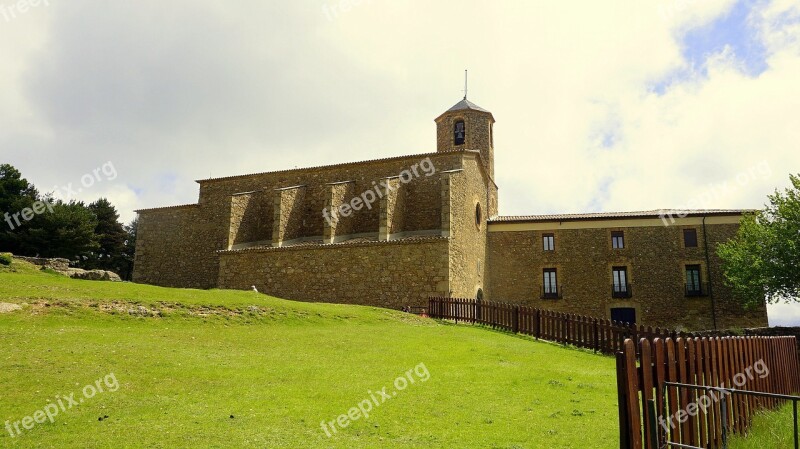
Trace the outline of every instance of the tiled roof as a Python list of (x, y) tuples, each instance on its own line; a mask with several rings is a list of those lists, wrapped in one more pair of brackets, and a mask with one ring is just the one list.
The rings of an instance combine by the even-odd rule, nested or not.
[(667, 209), (657, 209), (648, 211), (616, 212), (585, 213), (571, 214), (530, 215), (526, 216), (500, 216), (489, 219), (490, 223), (517, 222), (535, 222), (568, 221), (611, 219), (640, 218), (660, 218), (663, 216), (689, 216), (740, 215), (750, 211), (745, 209), (695, 209), (689, 210)]

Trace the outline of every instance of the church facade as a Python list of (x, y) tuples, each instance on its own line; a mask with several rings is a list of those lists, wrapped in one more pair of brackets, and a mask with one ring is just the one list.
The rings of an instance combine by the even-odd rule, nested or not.
[(649, 325), (692, 330), (767, 325), (766, 307), (744, 310), (724, 284), (716, 246), (735, 235), (743, 210), (664, 211), (499, 217), (494, 170), (493, 114), (465, 99), (437, 117), (437, 152), (326, 166), (200, 180), (199, 201), (195, 204), (140, 210), (134, 273), (134, 282), (175, 287), (249, 289), (292, 300), (372, 305), (390, 308), (426, 304), (430, 296), (477, 297)]

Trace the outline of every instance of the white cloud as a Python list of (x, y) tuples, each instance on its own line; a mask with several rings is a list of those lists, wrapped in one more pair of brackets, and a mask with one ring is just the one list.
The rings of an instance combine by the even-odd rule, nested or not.
[(770, 326), (782, 326), (793, 327), (800, 326), (800, 305), (796, 302), (791, 302), (787, 303), (781, 303), (768, 306), (769, 320)]

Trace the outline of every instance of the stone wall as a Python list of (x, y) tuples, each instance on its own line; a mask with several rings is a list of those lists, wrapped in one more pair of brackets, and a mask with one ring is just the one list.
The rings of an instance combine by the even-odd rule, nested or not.
[(450, 220), (450, 290), (455, 297), (475, 298), (479, 289), (484, 289), (484, 272), (486, 265), (486, 227), (487, 221), (486, 212), (489, 195), (485, 184), (486, 180), (482, 175), (480, 166), (480, 158), (477, 153), (464, 157), (462, 169), (449, 173)]
[(198, 288), (215, 288), (218, 271), (218, 257), (216, 253), (227, 241), (229, 234), (230, 200), (216, 213), (212, 210), (206, 210), (196, 205), (182, 206), (148, 210), (139, 214), (139, 218), (133, 278), (133, 282), (173, 287)]
[[(303, 237), (324, 237), (326, 222), (322, 214), (323, 209), (331, 205), (331, 183), (349, 183), (348, 191), (358, 196), (367, 191), (374, 191), (382, 181), (389, 177), (396, 177), (404, 170), (409, 170), (426, 158), (430, 158), (437, 172), (432, 176), (427, 176), (417, 167), (418, 176), (404, 186), (406, 198), (413, 198), (414, 204), (404, 215), (404, 231), (415, 231), (439, 229), (441, 202), (439, 191), (439, 172), (459, 166), (463, 152), (458, 151), (449, 153), (432, 153), (348, 164), (231, 177), (200, 181), (200, 206), (223, 210), (233, 194), (263, 190), (269, 191), (294, 186), (306, 186), (304, 203), (301, 213), (302, 227), (298, 233)], [(352, 213), (351, 233), (377, 233), (380, 225), (379, 206), (377, 201)], [(247, 233), (247, 224), (243, 222), (241, 232)], [(341, 199), (349, 203), (353, 196)]]
[(220, 288), (249, 290), (254, 284), (260, 292), (292, 300), (372, 305), (390, 308), (400, 308), (406, 305), (425, 306), (430, 296), (439, 296), (447, 293), (436, 289), (448, 278), (448, 240), (440, 236), (397, 241), (352, 243), (341, 243), (330, 245), (295, 246), (221, 252), (218, 284)]
[[(383, 190), (380, 201), (380, 217), (379, 240), (390, 240), (392, 236), (400, 234), (404, 229), (405, 207), (405, 202), (407, 191), (403, 183), (396, 177), (385, 179), (386, 186)], [(411, 207), (415, 206), (412, 201)]]
[[(494, 180), (493, 147), (493, 131), (494, 119), (491, 113), (472, 110), (459, 110), (445, 113), (436, 120), (437, 128), (437, 149), (444, 152), (464, 149), (480, 151), (483, 164), (489, 176)], [(455, 123), (460, 120), (464, 120), (466, 129), (465, 143), (461, 145), (455, 145), (454, 138), (454, 129)]]
[[(611, 307), (631, 307), (636, 310), (637, 320), (640, 324), (690, 330), (713, 329), (711, 296), (687, 297), (685, 293), (685, 264), (701, 264), (702, 282), (710, 282), (716, 304), (717, 327), (751, 327), (767, 325), (766, 307), (748, 312), (734, 300), (730, 291), (724, 284), (716, 246), (735, 235), (738, 224), (715, 224), (706, 226), (709, 240), (710, 272), (707, 272), (702, 226), (697, 223), (666, 227), (662, 225), (616, 227), (612, 224), (597, 228), (584, 225), (577, 229), (565, 229), (558, 222), (550, 224), (537, 224), (538, 230), (489, 232), (488, 258), (489, 276), (488, 299), (513, 302), (551, 310), (610, 318)], [(627, 266), (628, 281), (631, 285), (632, 297), (628, 299), (612, 299), (612, 267)], [(562, 299), (541, 299), (544, 268), (556, 268)], [(686, 226), (697, 229), (698, 245), (695, 249), (683, 246), (683, 230)], [(624, 231), (625, 249), (613, 249), (611, 243), (612, 230)], [(543, 251), (543, 233), (555, 234), (555, 251)]]
[(324, 217), (324, 243), (336, 243), (338, 237), (350, 235), (354, 233), (353, 229), (354, 217), (341, 215), (335, 216), (332, 211), (336, 210), (345, 202), (356, 196), (354, 187), (355, 183), (351, 181), (346, 181), (329, 184), (329, 192), (325, 206), (325, 210), (329, 215)]
[[(378, 194), (382, 191), (380, 184), (390, 178), (397, 189), (393, 191), (389, 202), (385, 204), (387, 215), (386, 239), (413, 233), (438, 233), (442, 226), (441, 172), (460, 167), (465, 151), (456, 151), (448, 153), (433, 153), (338, 165), (240, 176), (200, 181), (199, 204), (139, 211), (139, 234), (133, 281), (165, 286), (210, 288), (217, 286), (219, 275), (219, 251), (255, 246), (292, 244), (305, 241), (332, 242), (363, 235), (379, 237), (381, 204), (379, 199), (330, 225), (321, 212), (347, 202), (369, 191)], [(405, 171), (415, 174), (408, 182), (398, 186), (397, 177)], [(421, 164), (427, 157), (433, 165), (434, 173), (425, 172)]]
[(271, 212), (273, 208), (273, 203), (270, 193), (263, 190), (248, 192), (231, 196), (231, 213), (229, 231), (228, 247), (242, 243), (262, 241), (271, 241), (273, 229), (273, 216)]
[(304, 233), (305, 223), (306, 186), (294, 186), (275, 190), (274, 196), (272, 246), (282, 246), (284, 242), (299, 239), (306, 236)]

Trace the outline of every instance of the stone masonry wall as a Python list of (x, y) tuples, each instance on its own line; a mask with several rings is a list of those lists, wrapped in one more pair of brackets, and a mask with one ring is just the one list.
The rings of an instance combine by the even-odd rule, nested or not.
[[(138, 211), (140, 220), (134, 276), (136, 282), (167, 286), (209, 288), (216, 287), (219, 274), (219, 258), (216, 252), (229, 249), (231, 245), (259, 241), (271, 241), (273, 236), (274, 190), (297, 185), (306, 185), (303, 202), (295, 202), (291, 214), (297, 218), (292, 238), (324, 238), (326, 223), (321, 211), (331, 202), (331, 182), (351, 181), (346, 193), (353, 192), (357, 195), (372, 189), (387, 177), (396, 176), (416, 165), (418, 176), (403, 186), (406, 198), (413, 198), (414, 207), (404, 207), (402, 220), (394, 221), (402, 224), (402, 231), (418, 231), (437, 230), (441, 228), (441, 172), (459, 166), (463, 152), (432, 153), (353, 163), (200, 181), (199, 204)], [(353, 234), (364, 233), (378, 235), (380, 207), (377, 202), (356, 212), (344, 229)], [(436, 171), (428, 177), (419, 167), (420, 161), (429, 157)], [(234, 199), (244, 192), (252, 192)]]
[(273, 221), (271, 192), (260, 190), (258, 191), (231, 196), (231, 211), (229, 237), (229, 245), (260, 241), (269, 241), (272, 236)]
[(261, 292), (283, 298), (304, 301), (371, 305), (390, 308), (399, 308), (406, 305), (426, 306), (428, 297), (447, 294), (437, 290), (437, 286), (448, 277), (448, 240), (441, 236), (399, 241), (356, 243), (342, 243), (331, 245), (315, 245), (222, 252), (218, 285), (222, 288), (249, 290), (253, 284)]
[[(229, 203), (217, 215), (194, 205), (150, 210), (139, 215), (138, 229), (133, 278), (133, 282), (173, 287), (198, 288), (215, 288), (218, 269), (218, 257), (215, 251), (228, 240)], [(218, 226), (218, 220), (224, 220), (224, 226)]]
[(404, 227), (405, 205), (405, 200), (406, 190), (401, 182), (399, 178), (390, 178), (385, 180), (387, 185), (380, 201), (380, 223), (379, 236), (380, 240), (389, 240), (391, 236), (402, 232)]
[(303, 237), (304, 213), (306, 186), (294, 186), (275, 190), (275, 194), (273, 213), (273, 225), (272, 246), (281, 246), (285, 241), (289, 241)]
[[(494, 120), (489, 113), (471, 110), (459, 110), (445, 113), (437, 119), (437, 147), (439, 151), (449, 151), (465, 149), (480, 151), (483, 163), (490, 177), (494, 180), (493, 149), (493, 129)], [(456, 146), (454, 142), (454, 124), (460, 120), (464, 120), (466, 132), (464, 144)]]
[[(450, 174), (449, 190), (451, 204), (450, 225), (450, 289), (455, 297), (475, 298), (478, 290), (484, 288), (484, 272), (486, 265), (486, 214), (488, 198), (488, 192), (478, 165), (480, 159), (475, 155), (464, 157), (462, 170)], [(480, 221), (477, 221), (477, 209), (480, 209)]]
[[(344, 236), (353, 234), (353, 225), (354, 217), (339, 216), (335, 217), (331, 216), (323, 222), (325, 243), (335, 243), (338, 236)], [(329, 184), (329, 192), (325, 206), (327, 211), (337, 210), (342, 204), (348, 201), (356, 195), (353, 182), (338, 182)]]
[[(409, 156), (375, 161), (233, 177), (200, 181), (200, 205), (216, 210), (224, 210), (232, 194), (261, 190), (271, 190), (300, 185), (306, 186), (305, 199), (301, 213), (302, 227), (299, 232), (301, 237), (324, 237), (326, 223), (321, 211), (331, 202), (331, 183), (351, 181), (352, 191), (358, 196), (367, 191), (372, 190), (387, 177), (398, 176), (403, 170), (407, 170), (429, 156), (436, 170), (434, 176), (427, 176), (417, 168), (418, 175), (402, 187), (406, 190), (406, 197), (414, 199), (414, 207), (408, 209), (404, 215), (404, 231), (417, 231), (439, 229), (441, 204), (439, 190), (439, 172), (460, 165), (461, 152), (451, 152)], [(377, 233), (379, 228), (379, 200), (370, 205), (352, 213), (352, 233)], [(229, 232), (227, 221), (225, 235)]]
[[(508, 301), (556, 311), (609, 318), (611, 307), (634, 307), (640, 324), (692, 330), (713, 328), (710, 296), (686, 297), (685, 292), (685, 264), (701, 264), (702, 282), (708, 282), (702, 226), (689, 226), (697, 229), (698, 243), (697, 248), (684, 248), (682, 226), (664, 226), (585, 229), (559, 229), (556, 222), (551, 230), (534, 231), (490, 232), (488, 245), (489, 295), (491, 300)], [(715, 252), (717, 244), (733, 236), (738, 225), (708, 225), (711, 280), (715, 300), (718, 327), (751, 327), (767, 325), (766, 308), (747, 312), (733, 299), (730, 290), (724, 285), (718, 257)], [(629, 299), (612, 299), (612, 268), (616, 266), (626, 266), (633, 296)], [(543, 268), (556, 268), (563, 299), (541, 299)], [(611, 247), (611, 230), (624, 231), (625, 249), (615, 249)], [(542, 235), (546, 232), (555, 234), (555, 251), (543, 251)]]

